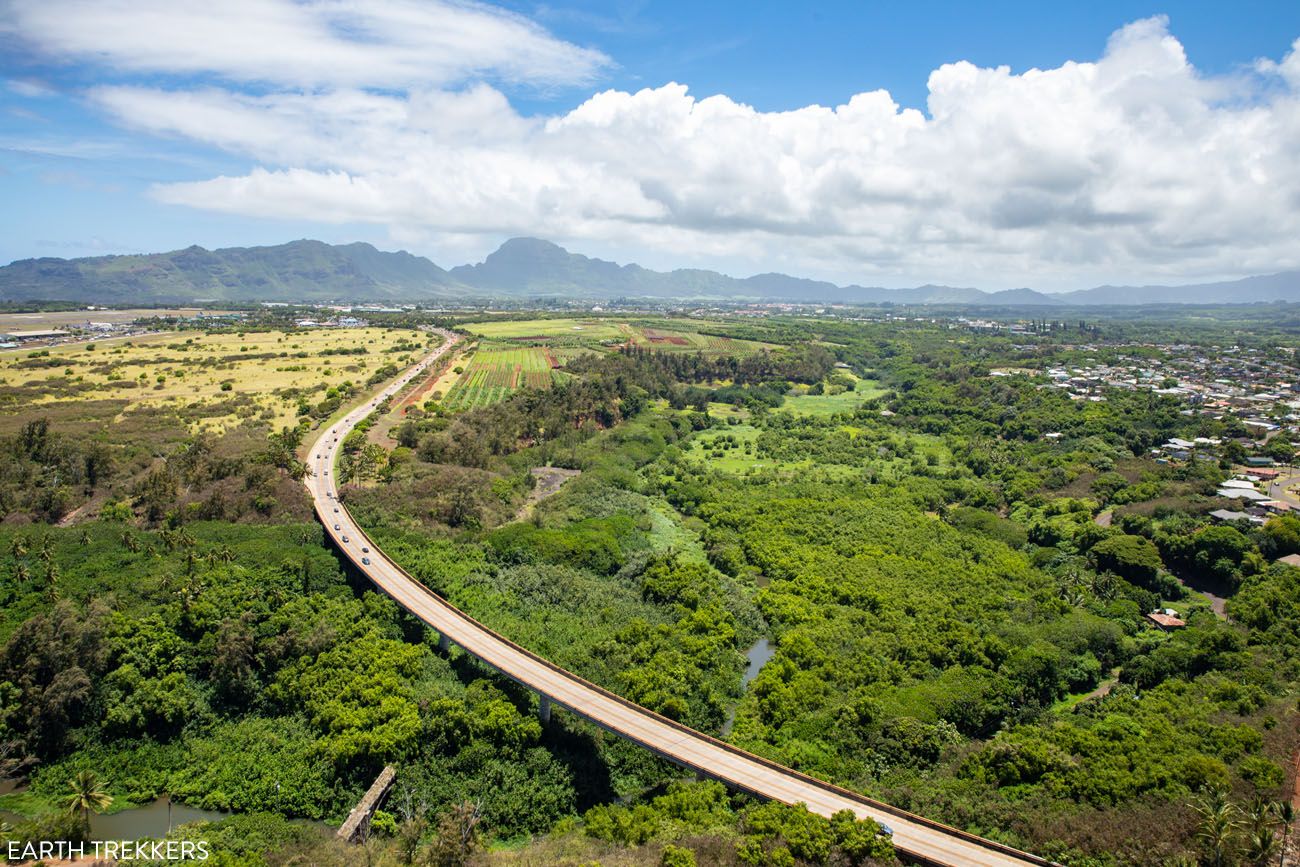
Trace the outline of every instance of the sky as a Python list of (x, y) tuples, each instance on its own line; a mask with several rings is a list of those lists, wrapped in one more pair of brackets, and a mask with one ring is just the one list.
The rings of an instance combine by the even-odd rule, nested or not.
[(535, 235), (589, 255), (658, 268), (709, 267), (740, 276), (772, 271), (866, 285), (905, 286), (923, 283), (1059, 291), (1101, 284), (1197, 282), (1300, 268), (1300, 4), (1292, 2), (889, 3), (881, 2), (459, 2), (432, 0), (0, 0), (0, 260), (282, 243), (304, 237), (411, 250), (445, 266), (480, 260), (507, 237)]

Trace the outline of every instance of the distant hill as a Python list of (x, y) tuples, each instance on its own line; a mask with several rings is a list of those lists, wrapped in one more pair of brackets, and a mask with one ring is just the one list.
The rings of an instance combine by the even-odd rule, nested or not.
[(591, 258), (535, 238), (516, 238), (505, 242), (482, 262), (444, 270), (427, 259), (404, 252), (383, 252), (364, 242), (336, 246), (309, 239), (276, 246), (208, 250), (195, 246), (167, 253), (72, 259), (43, 258), (17, 261), (0, 269), (0, 301), (53, 300), (99, 304), (182, 303), (198, 301), (426, 302), (468, 297), (559, 297), (585, 299), (637, 298), (957, 306), (982, 308), (1300, 302), (1300, 272), (1288, 272), (1227, 282), (1179, 286), (1108, 286), (1051, 295), (1024, 288), (989, 293), (975, 288), (929, 285), (900, 289), (836, 284), (770, 272), (740, 279), (709, 270), (685, 269), (663, 272)]
[(445, 271), (426, 259), (403, 252), (383, 252), (366, 243), (331, 245), (309, 239), (276, 246), (209, 250), (196, 246), (161, 254), (107, 256), (69, 260), (52, 258), (21, 260), (0, 269), (0, 300), (48, 299), (107, 304), (257, 301), (391, 301), (429, 298), (450, 285)]
[(1232, 281), (1176, 286), (1103, 286), (1055, 296), (1071, 304), (1084, 305), (1191, 304), (1210, 304), (1300, 301), (1300, 272), (1292, 271), (1268, 275), (1254, 276)]

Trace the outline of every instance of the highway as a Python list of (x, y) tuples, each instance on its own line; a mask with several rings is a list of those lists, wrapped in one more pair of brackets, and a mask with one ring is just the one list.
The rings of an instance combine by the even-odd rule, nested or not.
[(844, 809), (890, 826), (899, 856), (918, 863), (948, 867), (1022, 865), (1048, 865), (1052, 862), (920, 817), (789, 769), (656, 714), (555, 665), (489, 629), (435, 594), (377, 549), (339, 501), (332, 467), (344, 437), (385, 398), (394, 395), (427, 369), (451, 344), (450, 335), (442, 333), (447, 342), (360, 406), (326, 429), (309, 449), (306, 484), (329, 539), (356, 568), (395, 601), (450, 642), (551, 702), (678, 764), (758, 796), (792, 804), (802, 802), (811, 810), (826, 817)]

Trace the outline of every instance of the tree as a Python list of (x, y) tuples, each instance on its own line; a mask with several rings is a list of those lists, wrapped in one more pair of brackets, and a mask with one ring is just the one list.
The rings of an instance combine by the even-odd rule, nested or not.
[(1195, 837), (1201, 847), (1204, 864), (1208, 867), (1232, 867), (1240, 824), (1238, 817), (1240, 810), (1230, 802), (1222, 789), (1214, 788), (1204, 792), (1192, 806), (1198, 817), (1198, 823)]
[(1114, 535), (1099, 542), (1091, 548), (1090, 555), (1097, 569), (1111, 571), (1134, 583), (1148, 587), (1153, 585), (1163, 565), (1158, 549), (1149, 539), (1140, 536), (1124, 535)]
[(417, 815), (406, 819), (398, 825), (397, 836), (399, 855), (403, 864), (414, 864), (419, 851), (422, 839), (428, 828), (428, 821), (422, 816)]
[(434, 842), (430, 848), (430, 862), (437, 867), (464, 867), (483, 841), (479, 827), (481, 820), (480, 808), (475, 804), (464, 802), (455, 806), (440, 817)]
[(80, 814), (84, 833), (89, 834), (89, 817), (91, 812), (100, 813), (112, 804), (113, 798), (106, 791), (94, 771), (85, 770), (79, 772), (69, 784), (70, 794), (65, 797), (65, 805), (72, 814)]
[(1300, 552), (1300, 518), (1290, 515), (1272, 517), (1265, 525), (1263, 529), (1263, 534), (1274, 546), (1272, 553), (1276, 557)]
[(1296, 447), (1287, 436), (1280, 434), (1271, 438), (1264, 450), (1264, 454), (1274, 459), (1277, 463), (1288, 465), (1293, 462), (1296, 454)]
[(697, 861), (694, 852), (690, 849), (669, 844), (662, 850), (660, 858), (660, 867), (696, 867)]
[(1274, 804), (1261, 796), (1256, 796), (1246, 810), (1246, 829), (1244, 854), (1247, 861), (1256, 865), (1267, 865), (1280, 850), (1279, 841), (1274, 831), (1278, 818)]
[(1294, 820), (1294, 809), (1290, 800), (1286, 800), (1279, 802), (1276, 806), (1276, 810), (1278, 818), (1283, 827), (1283, 837), (1281, 845), (1282, 859), (1284, 860), (1289, 842), (1289, 838)]

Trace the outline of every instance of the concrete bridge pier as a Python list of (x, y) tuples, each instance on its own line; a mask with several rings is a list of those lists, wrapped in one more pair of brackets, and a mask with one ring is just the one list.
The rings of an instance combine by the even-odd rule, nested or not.
[(395, 769), (391, 766), (386, 766), (360, 801), (350, 812), (347, 818), (336, 833), (338, 839), (351, 843), (362, 841), (367, 837), (370, 824), (376, 810), (395, 781)]
[(449, 651), (450, 645), (450, 641), (448, 637), (445, 633), (440, 633), (438, 643), (438, 648), (440, 652), (445, 653)]
[(541, 722), (548, 723), (551, 718), (551, 702), (550, 698), (539, 693), (539, 697), (538, 716)]

